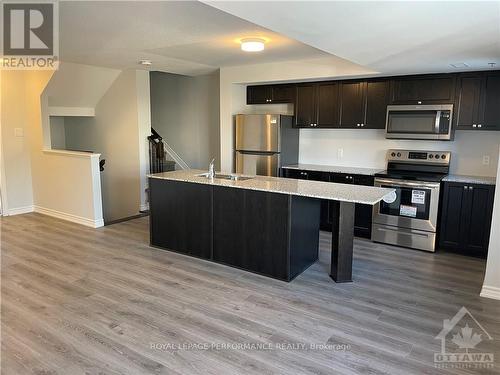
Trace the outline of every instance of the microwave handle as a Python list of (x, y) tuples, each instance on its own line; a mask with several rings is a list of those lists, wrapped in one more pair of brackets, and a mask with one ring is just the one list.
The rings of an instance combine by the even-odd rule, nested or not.
[(441, 110), (437, 110), (436, 112), (435, 125), (435, 133), (438, 134), (440, 133), (440, 123), (441, 115), (442, 111)]

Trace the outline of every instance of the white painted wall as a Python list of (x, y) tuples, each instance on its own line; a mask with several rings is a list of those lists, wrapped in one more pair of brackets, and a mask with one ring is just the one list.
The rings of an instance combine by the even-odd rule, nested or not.
[[(2, 184), (2, 188), (6, 187), (7, 204), (9, 208), (5, 213), (12, 214), (35, 211), (70, 220), (94, 227), (102, 224), (102, 210), (100, 204), (100, 196), (95, 194), (100, 185), (99, 175), (94, 172), (99, 163), (89, 155), (78, 157), (56, 154), (43, 151), (43, 127), (48, 128), (48, 99), (42, 93), (53, 73), (49, 71), (2, 71), (2, 162), (5, 168), (5, 178)], [(15, 127), (23, 127), (24, 137), (13, 137)]]
[(481, 296), (500, 300), (500, 150), (499, 150), (495, 197), (494, 204), (492, 221), (488, 254), (486, 271)]
[(46, 89), (46, 93), (48, 96), (48, 103), (50, 107), (65, 107), (76, 108), (80, 107), (87, 108), (94, 108), (115, 79), (116, 79), (122, 70), (87, 65), (70, 63), (65, 62), (60, 64), (59, 69), (50, 81)]
[[(456, 131), (455, 140), (450, 142), (439, 141), (393, 140), (385, 139), (384, 130), (336, 130), (300, 129), (300, 149), (299, 162), (304, 163), (381, 168), (386, 168), (386, 151), (390, 148), (396, 148), (426, 150), (444, 150), (453, 152), (450, 167), (450, 173), (483, 176), (496, 176), (498, 146), (500, 142), (500, 132), (492, 132)], [(482, 165), (483, 155), (490, 156), (490, 165)], [(343, 159), (338, 158), (338, 148), (343, 149)]]
[[(287, 61), (263, 64), (228, 67), (220, 68), (220, 128), (221, 170), (228, 172), (234, 171), (234, 124), (233, 115), (249, 110), (245, 103), (244, 84), (272, 82), (283, 82), (287, 81), (329, 79), (342, 76), (355, 76), (375, 74), (376, 72), (357, 66), (338, 58), (322, 58), (294, 61)], [(272, 107), (268, 109), (262, 108), (263, 112), (271, 111)], [(279, 112), (284, 111), (283, 107), (279, 107)]]
[(95, 154), (72, 152), (67, 152), (63, 150), (48, 150), (41, 152), (37, 152), (33, 155), (35, 159), (33, 173), (35, 204), (34, 211), (93, 227), (103, 226), (103, 219), (101, 193), (101, 181), (99, 173), (99, 154)]
[(192, 168), (206, 168), (211, 159), (215, 157), (218, 165), (219, 161), (219, 76), (218, 72), (211, 74), (192, 77), (159, 72), (151, 72), (151, 94), (152, 126), (184, 161)]
[[(2, 184), (3, 208), (6, 214), (15, 214), (33, 211), (33, 200), (30, 153), (30, 140), (33, 136), (31, 124), (28, 122), (25, 103), (26, 97), (30, 94), (27, 90), (27, 73), (22, 71), (2, 71), (1, 88), (1, 117), (2, 163), (4, 167)], [(15, 129), (19, 129), (23, 132), (23, 136), (15, 136)]]
[(145, 140), (150, 131), (149, 106), (149, 77), (147, 72), (132, 70), (122, 71), (97, 104), (95, 108), (95, 117), (65, 117), (65, 123), (66, 145), (67, 149), (91, 151), (101, 153), (101, 158), (106, 160), (105, 169), (101, 174), (101, 182), (104, 217), (105, 221), (111, 221), (137, 215), (141, 209), (145, 209), (146, 199), (146, 175), (149, 169)]
[(31, 154), (33, 189), (35, 211), (39, 212), (92, 227), (99, 227), (103, 225), (102, 203), (100, 193), (100, 178), (98, 170), (98, 164), (99, 154), (85, 154), (69, 153), (62, 151), (43, 151), (45, 138), (42, 130), (47, 129), (49, 120), (48, 112), (48, 96), (45, 90), (51, 76), (40, 72), (32, 72), (29, 79), (30, 93), (26, 101), (26, 110), (33, 128), (34, 137), (31, 146)]
[[(299, 162), (306, 163), (385, 168), (385, 159), (387, 148), (405, 148), (447, 150), (452, 151), (451, 173), (490, 176), (496, 176), (497, 162), (496, 155), (500, 141), (500, 132), (487, 132), (457, 131), (454, 142), (445, 142), (386, 140), (382, 129), (380, 130), (300, 129)], [(373, 72), (354, 70), (352, 66), (338, 64), (332, 65), (310, 62), (288, 62), (224, 68), (220, 72), (220, 109), (221, 115), (220, 126), (222, 170), (233, 171), (234, 135), (234, 113), (278, 113), (293, 114), (293, 105), (246, 105), (246, 83), (256, 83), (292, 80), (319, 80), (344, 76), (361, 75), (368, 76)], [(483, 155), (490, 156), (490, 165), (482, 165)], [(338, 158), (338, 148), (343, 148), (343, 159)]]
[(150, 82), (149, 71), (136, 71), (136, 85), (137, 105), (138, 119), (137, 123), (139, 139), (138, 138), (139, 146), (140, 190), (140, 210), (146, 210), (149, 208), (148, 203), (148, 198), (146, 190), (148, 186), (148, 180), (147, 175), (149, 172), (149, 142), (147, 138), (151, 133), (151, 111), (150, 88)]

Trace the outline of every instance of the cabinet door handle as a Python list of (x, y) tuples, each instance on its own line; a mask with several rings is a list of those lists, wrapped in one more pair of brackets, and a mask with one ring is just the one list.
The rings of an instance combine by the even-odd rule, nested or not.
[(478, 124), (477, 126), (478, 128), (482, 128), (482, 124)]
[(469, 190), (473, 190), (473, 187), (471, 186), (468, 187)]
[(417, 104), (422, 104), (422, 101), (417, 101)]
[(475, 128), (478, 126), (476, 124), (472, 124), (472, 127)]
[(464, 186), (464, 190), (467, 190), (468, 188), (468, 186)]
[(358, 122), (357, 127), (360, 127), (360, 124)]

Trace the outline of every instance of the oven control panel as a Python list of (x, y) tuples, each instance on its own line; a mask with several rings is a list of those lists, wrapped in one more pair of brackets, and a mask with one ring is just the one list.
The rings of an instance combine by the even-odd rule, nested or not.
[(389, 162), (391, 161), (412, 163), (419, 164), (432, 164), (449, 165), (451, 156), (451, 152), (447, 151), (434, 151), (412, 150), (390, 149), (387, 154), (387, 158)]

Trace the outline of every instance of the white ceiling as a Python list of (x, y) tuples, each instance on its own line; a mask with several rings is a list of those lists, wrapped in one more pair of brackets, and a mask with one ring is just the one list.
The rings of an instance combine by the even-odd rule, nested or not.
[[(327, 57), (332, 55), (315, 48), (273, 32), (267, 29), (221, 11), (200, 2), (186, 1), (132, 1), (101, 2), (97, 1), (62, 1), (60, 5), (60, 54), (63, 61), (121, 69), (130, 68), (140, 68), (138, 62), (142, 59), (151, 59), (154, 63), (150, 69), (189, 75), (203, 74), (224, 66), (264, 63), (286, 60)], [(261, 53), (250, 54), (241, 51), (236, 38), (262, 36), (269, 39), (266, 50)]]
[(204, 1), (212, 6), (322, 50), (385, 74), (453, 71), (449, 64), (454, 63), (467, 63), (471, 69), (488, 69), (488, 62), (495, 62), (500, 69), (500, 1), (490, 1), (486, 2), (472, 1), (449, 2), (445, 1), (394, 1), (388, 2), (372, 1), (215, 1)]
[[(62, 61), (121, 69), (140, 68), (137, 61), (150, 58), (154, 65), (149, 69), (189, 75), (205, 74), (221, 67), (291, 60), (333, 58), (357, 68), (364, 67), (368, 70), (388, 74), (435, 72), (462, 70), (450, 67), (450, 63), (467, 63), (471, 69), (488, 69), (488, 62), (496, 62), (500, 68), (500, 1), (479, 2), (475, 1), (448, 2), (424, 1), (381, 2), (377, 1), (204, 1), (60, 1), (60, 48)], [(264, 52), (251, 54), (240, 51), (237, 38), (263, 35), (270, 40)]]

